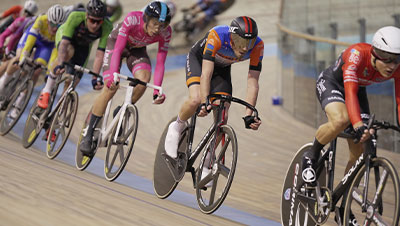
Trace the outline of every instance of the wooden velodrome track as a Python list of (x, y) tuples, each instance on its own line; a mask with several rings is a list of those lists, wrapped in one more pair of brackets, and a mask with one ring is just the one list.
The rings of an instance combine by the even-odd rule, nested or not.
[[(74, 129), (70, 137), (71, 141), (64, 149), (59, 157), (50, 161), (45, 155), (43, 142), (37, 141), (34, 147), (27, 149), (23, 148), (20, 141), (24, 120), (20, 121), (12, 133), (0, 138), (0, 225), (233, 225), (237, 224), (258, 225), (280, 225), (280, 201), (283, 179), (292, 156), (299, 147), (313, 138), (315, 129), (297, 121), (280, 107), (271, 105), (271, 96), (278, 93), (280, 65), (274, 51), (266, 50), (260, 82), (260, 90), (257, 107), (263, 123), (258, 132), (244, 129), (242, 118), (245, 109), (233, 105), (230, 110), (229, 121), (238, 135), (239, 157), (235, 177), (230, 191), (222, 207), (212, 215), (202, 214), (197, 208), (191, 179), (188, 174), (178, 186), (176, 191), (166, 200), (160, 200), (153, 194), (152, 179), (154, 157), (159, 137), (168, 120), (175, 115), (187, 94), (183, 68), (166, 72), (163, 85), (167, 96), (166, 102), (161, 106), (151, 105), (151, 93), (149, 89), (137, 105), (139, 112), (139, 129), (132, 155), (124, 172), (115, 182), (107, 182), (103, 176), (102, 160), (104, 152), (99, 151), (96, 160), (83, 173), (74, 168), (75, 143), (84, 118), (92, 104), (95, 92), (90, 92), (91, 88), (86, 88), (89, 92), (80, 92), (80, 106)], [(279, 0), (248, 0), (238, 2), (219, 19), (223, 23), (227, 23), (235, 16), (247, 14), (256, 19), (259, 25), (260, 34), (268, 46), (273, 48), (276, 40), (276, 24), (279, 13)], [(244, 85), (249, 62), (235, 64), (232, 68), (234, 96), (245, 98), (246, 86)], [(343, 172), (344, 164), (348, 154), (345, 145), (341, 142), (339, 146), (337, 166), (339, 175)], [(130, 10), (138, 9), (145, 5), (146, 1), (131, 1), (123, 0), (125, 14)], [(400, 168), (400, 156), (380, 149), (380, 155), (389, 157), (399, 171)], [(55, 2), (40, 0), (41, 13)], [(201, 131), (208, 127), (209, 119), (201, 119), (198, 124)], [(170, 55), (183, 54), (187, 49), (171, 49)], [(3, 0), (0, 9), (12, 5), (16, 1)], [(188, 5), (184, 0), (179, 0), (177, 4)], [(327, 225), (335, 225), (331, 217)], [(179, 37), (171, 43), (179, 43)]]

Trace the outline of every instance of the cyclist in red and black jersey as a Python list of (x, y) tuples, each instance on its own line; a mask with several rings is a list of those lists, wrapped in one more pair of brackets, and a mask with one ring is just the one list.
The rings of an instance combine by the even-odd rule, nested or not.
[(310, 150), (304, 154), (302, 178), (305, 182), (312, 183), (316, 180), (313, 166), (319, 157), (320, 152), (324, 146), (338, 136), (341, 131), (352, 125), (357, 135), (357, 140), (361, 141), (357, 143), (348, 138), (348, 143), (350, 151), (350, 157), (345, 172), (354, 164), (363, 151), (361, 143), (368, 139), (372, 131), (367, 130), (363, 120), (369, 118), (369, 106), (366, 91), (366, 86), (376, 83), (380, 83), (393, 78), (395, 85), (395, 93), (398, 113), (398, 117), (400, 117), (400, 48), (400, 29), (392, 26), (387, 26), (378, 30), (373, 37), (372, 45), (365, 43), (358, 43), (350, 46), (341, 54), (335, 63), (321, 73), (317, 79), (316, 88), (316, 92), (319, 100), (328, 118), (328, 122), (320, 126), (317, 131), (313, 144)]

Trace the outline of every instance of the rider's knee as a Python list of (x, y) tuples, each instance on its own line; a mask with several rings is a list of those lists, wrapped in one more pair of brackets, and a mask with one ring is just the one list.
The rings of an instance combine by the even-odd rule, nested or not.
[(341, 131), (345, 129), (350, 123), (349, 118), (345, 116), (341, 115), (335, 117), (330, 120), (332, 126), (335, 130), (339, 130)]
[(199, 105), (201, 104), (201, 97), (199, 96), (191, 96), (190, 99), (190, 105), (194, 108), (195, 108)]

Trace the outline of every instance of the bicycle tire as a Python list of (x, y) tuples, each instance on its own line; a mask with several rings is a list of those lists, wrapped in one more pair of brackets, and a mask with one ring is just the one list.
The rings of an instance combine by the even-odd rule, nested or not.
[[(104, 163), (104, 172), (105, 178), (109, 181), (114, 181), (122, 172), (128, 161), (132, 151), (136, 136), (138, 128), (138, 123), (139, 117), (137, 107), (134, 105), (128, 105), (124, 114), (122, 121), (121, 127), (119, 132), (118, 139), (122, 136), (126, 138), (116, 142), (120, 144), (115, 144), (113, 140), (118, 128), (118, 123), (115, 124), (111, 134), (108, 139), (106, 155)], [(128, 142), (126, 150), (124, 150), (125, 143), (128, 139)], [(119, 156), (119, 165), (116, 161)], [(114, 146), (116, 149), (112, 150)]]
[[(309, 143), (302, 146), (296, 153), (291, 161), (286, 173), (282, 190), (281, 201), (281, 222), (283, 226), (293, 225), (295, 221), (297, 225), (302, 225), (313, 226), (317, 225), (314, 221), (309, 219), (308, 214), (304, 207), (300, 203), (299, 199), (297, 197), (296, 192), (300, 191), (301, 185), (304, 184), (302, 179), (301, 172), (301, 167), (302, 157), (305, 151), (309, 149), (312, 145), (312, 143)], [(326, 168), (323, 168), (318, 178), (317, 179), (321, 187), (326, 186)]]
[[(215, 132), (210, 138), (207, 144), (204, 148), (203, 155), (201, 159), (196, 178), (196, 196), (199, 208), (204, 214), (210, 214), (217, 210), (221, 206), (227, 195), (232, 184), (236, 168), (238, 153), (237, 137), (232, 127), (228, 125), (222, 125), (220, 128), (219, 134), (223, 135), (222, 140), (215, 149), (216, 160), (213, 164), (210, 173), (202, 179), (202, 170), (206, 162), (206, 154), (209, 150), (210, 145), (214, 141), (216, 134)], [(207, 183), (212, 182), (212, 187), (210, 192), (209, 189), (204, 189)], [(226, 178), (226, 182), (222, 182), (222, 187), (217, 185), (220, 184), (221, 180)], [(231, 152), (231, 156), (226, 155)], [(225, 163), (231, 164), (229, 166)], [(220, 190), (217, 188), (223, 188)]]
[[(49, 136), (47, 139), (46, 152), (48, 159), (54, 159), (61, 151), (67, 141), (75, 121), (79, 103), (79, 99), (78, 95), (76, 91), (72, 91), (65, 96), (64, 103), (57, 110), (53, 118), (49, 131)], [(55, 139), (53, 142), (51, 138), (54, 131), (55, 135)], [(59, 135), (63, 136), (61, 141), (58, 145)]]
[[(12, 96), (12, 98), (8, 104), (8, 106), (0, 123), (0, 135), (5, 136), (9, 131), (13, 130), (12, 129), (16, 124), (25, 110), (27, 105), (28, 105), (30, 99), (34, 88), (34, 85), (32, 80), (27, 80), (26, 84), (22, 84), (17, 88)], [(19, 111), (17, 115), (17, 117), (13, 118), (9, 116), (11, 109), (13, 109), (15, 103), (18, 98), (19, 94), (25, 91), (25, 89), (27, 93), (25, 95), (24, 100)]]
[(79, 140), (78, 141), (75, 156), (75, 165), (78, 170), (82, 171), (86, 169), (87, 168), (94, 157), (97, 150), (99, 141), (98, 138), (99, 134), (98, 127), (102, 124), (102, 120), (99, 121), (97, 126), (92, 136), (96, 138), (92, 140), (95, 142), (97, 138), (97, 142), (96, 148), (93, 155), (91, 156), (86, 156), (81, 153), (80, 148), (81, 141), (85, 133), (89, 123), (90, 117), (92, 113), (92, 109), (90, 109), (84, 123), (80, 132)]
[(24, 128), (23, 136), (22, 139), (22, 143), (24, 148), (29, 148), (35, 141), (39, 135), (43, 126), (44, 125), (38, 125), (40, 115), (45, 111), (45, 110), (39, 107), (38, 108), (37, 102), (40, 96), (40, 93), (35, 100), (32, 106), (26, 122)]
[[(372, 219), (383, 219), (387, 223), (381, 225), (387, 225), (398, 226), (399, 222), (400, 200), (400, 191), (399, 178), (396, 169), (390, 161), (384, 158), (379, 157), (371, 160), (370, 167), (370, 176), (368, 185), (367, 206), (367, 211), (363, 213), (361, 211), (361, 204), (363, 196), (362, 191), (359, 187), (363, 186), (365, 182), (364, 172), (365, 172), (366, 167), (365, 163), (361, 168), (353, 180), (349, 189), (346, 199), (344, 219), (345, 225), (349, 225), (350, 219), (350, 209), (354, 215), (357, 222), (366, 223), (368, 226)], [(382, 187), (378, 187), (381, 183), (376, 184), (376, 175), (379, 175), (379, 179), (385, 178), (378, 181), (386, 183)], [(386, 204), (385, 207), (380, 206), (381, 203)], [(375, 222), (376, 226), (381, 224)], [(387, 187), (388, 184), (394, 187)], [(376, 194), (380, 192), (380, 195)], [(358, 219), (364, 219), (361, 221)]]
[(188, 128), (185, 128), (182, 133), (178, 147), (178, 153), (179, 159), (181, 166), (181, 174), (177, 181), (173, 176), (170, 171), (165, 160), (165, 146), (164, 148), (166, 133), (167, 135), (169, 124), (177, 120), (175, 115), (168, 123), (164, 129), (163, 133), (160, 138), (155, 158), (153, 173), (153, 188), (154, 192), (159, 199), (164, 199), (170, 196), (173, 192), (184, 175), (186, 171), (187, 163), (187, 155), (181, 153), (186, 153), (188, 142)]

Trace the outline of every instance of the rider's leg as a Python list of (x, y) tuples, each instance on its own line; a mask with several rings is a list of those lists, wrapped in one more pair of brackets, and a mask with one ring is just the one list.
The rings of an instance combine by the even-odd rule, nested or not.
[[(151, 71), (146, 69), (144, 70), (139, 70), (135, 71), (134, 76), (136, 78), (146, 83), (150, 81), (151, 75)], [(132, 103), (136, 103), (141, 97), (144, 93), (146, 89), (146, 87), (141, 85), (137, 85), (134, 89), (134, 91), (132, 97)]]
[(6, 71), (2, 77), (0, 79), (0, 91), (4, 89), (7, 83), (12, 79), (13, 75), (19, 68), (18, 64), (17, 63), (19, 59), (19, 56), (15, 56), (15, 57), (11, 59), (7, 67)]

